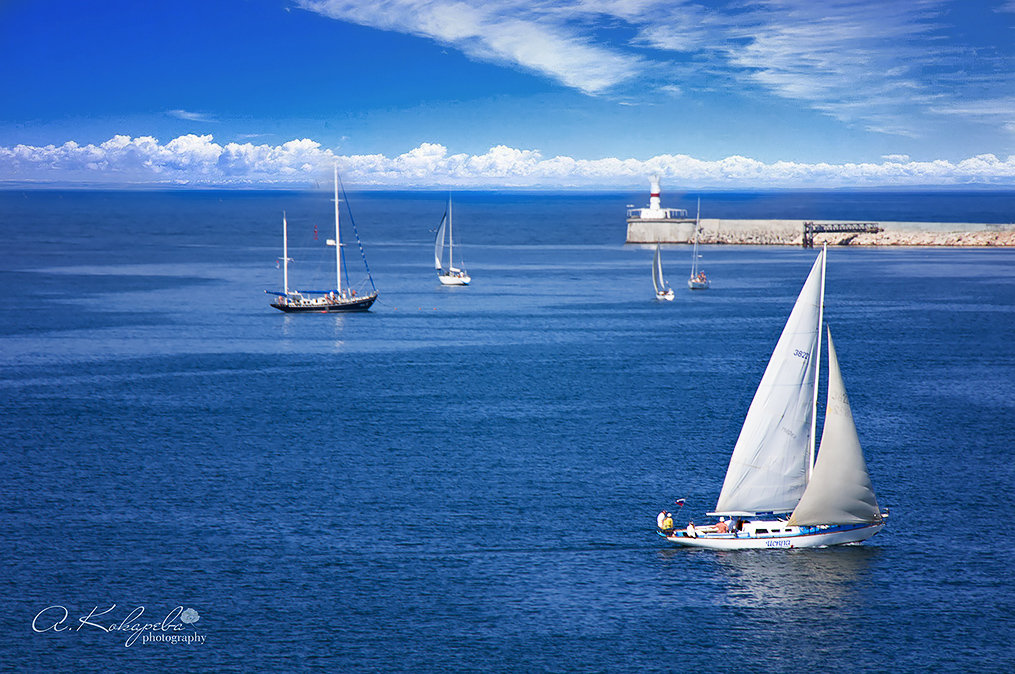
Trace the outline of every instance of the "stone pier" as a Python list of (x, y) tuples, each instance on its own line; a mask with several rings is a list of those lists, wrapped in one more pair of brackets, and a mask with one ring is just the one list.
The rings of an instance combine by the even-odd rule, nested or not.
[[(1015, 246), (1015, 224), (907, 222), (881, 222), (876, 223), (885, 230), (875, 233), (820, 233), (814, 235), (814, 244), (885, 246)], [(759, 245), (803, 245), (804, 222), (823, 223), (840, 223), (844, 221), (757, 219), (730, 219), (702, 218), (699, 242), (704, 244)], [(627, 227), (627, 243), (691, 243), (693, 239), (694, 223), (690, 221), (653, 222), (631, 220)]]

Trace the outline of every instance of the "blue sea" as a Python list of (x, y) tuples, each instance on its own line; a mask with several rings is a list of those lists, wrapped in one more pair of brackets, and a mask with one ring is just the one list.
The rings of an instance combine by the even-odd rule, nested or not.
[[(264, 291), (281, 288), (281, 212), (289, 219), (292, 285), (321, 287), (333, 272), (331, 195), (321, 192), (1, 192), (0, 327), (0, 668), (8, 671), (783, 672), (1008, 672), (1015, 668), (1015, 553), (1008, 520), (1015, 478), (1015, 249), (835, 247), (828, 252), (826, 309), (878, 500), (892, 512), (888, 528), (862, 546), (820, 550), (723, 553), (675, 549), (655, 534), (655, 514), (686, 497), (677, 522), (700, 517), (714, 506), (744, 414), (816, 252), (793, 247), (704, 246), (700, 263), (714, 283), (707, 293), (683, 290), (691, 259), (689, 246), (664, 246), (663, 268), (677, 291), (675, 302), (653, 301), (650, 248), (624, 245), (626, 204), (641, 205), (647, 195), (466, 192), (454, 195), (456, 248), (474, 279), (470, 288), (442, 288), (433, 271), (432, 233), (445, 209), (446, 193), (351, 193), (348, 199), (380, 299), (368, 314), (286, 316), (270, 308)], [(706, 193), (701, 208), (712, 217), (1012, 222), (1012, 192), (836, 192)], [(366, 282), (346, 213), (349, 271), (358, 288)], [(666, 206), (690, 206), (697, 194), (663, 198)]]

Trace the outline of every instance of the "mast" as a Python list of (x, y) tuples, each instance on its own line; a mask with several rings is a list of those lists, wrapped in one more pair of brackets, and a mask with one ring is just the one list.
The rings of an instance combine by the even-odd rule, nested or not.
[(449, 249), (449, 274), (453, 267), (453, 242), (452, 219), (452, 206), (450, 194), (449, 194), (448, 217), (448, 227)]
[(696, 272), (698, 255), (697, 251), (698, 241), (698, 235), (700, 224), (700, 196), (697, 202), (697, 210), (695, 222), (695, 227), (693, 247), (693, 255), (691, 276), (696, 277)]
[(341, 247), (339, 227), (339, 211), (338, 188), (337, 163), (334, 166), (334, 193), (335, 215), (335, 236), (336, 258), (336, 286), (339, 297), (342, 293), (341, 274)]
[(287, 224), (285, 210), (283, 213), (283, 260), (284, 292), (287, 297), (289, 293), (288, 288), (288, 262), (289, 260), (287, 250)]
[(811, 410), (811, 418), (810, 439), (806, 467), (806, 483), (810, 480), (816, 456), (816, 426), (818, 391), (818, 381), (820, 372), (821, 336), (823, 321), (823, 308), (825, 285), (825, 271), (827, 255), (827, 243), (825, 243), (822, 252), (822, 262), (818, 311), (817, 336), (817, 347), (814, 351), (815, 355), (813, 400)]

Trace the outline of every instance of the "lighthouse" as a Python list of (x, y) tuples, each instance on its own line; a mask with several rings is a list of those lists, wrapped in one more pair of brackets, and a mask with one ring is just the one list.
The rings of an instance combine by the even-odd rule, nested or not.
[(650, 179), (650, 196), (649, 211), (661, 211), (661, 206), (660, 193), (661, 195), (659, 176), (654, 174)]
[(660, 179), (659, 175), (652, 175), (650, 179), (650, 199), (648, 208), (635, 208), (628, 206), (627, 223), (646, 221), (663, 222), (685, 222), (689, 220), (687, 211), (683, 209), (665, 208), (661, 207), (661, 198)]

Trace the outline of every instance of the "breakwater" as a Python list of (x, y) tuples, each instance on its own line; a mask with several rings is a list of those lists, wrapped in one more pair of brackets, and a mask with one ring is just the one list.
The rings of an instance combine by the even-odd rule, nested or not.
[[(814, 244), (873, 246), (938, 246), (1015, 247), (1015, 224), (914, 222), (877, 222), (883, 231), (872, 233), (841, 232), (835, 233), (818, 233), (814, 235)], [(833, 222), (820, 220), (740, 219), (702, 218), (699, 243), (708, 244), (754, 245), (803, 245), (804, 223), (829, 224)], [(660, 222), (628, 221), (626, 243), (690, 243), (693, 239), (694, 221)]]

